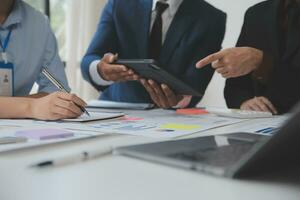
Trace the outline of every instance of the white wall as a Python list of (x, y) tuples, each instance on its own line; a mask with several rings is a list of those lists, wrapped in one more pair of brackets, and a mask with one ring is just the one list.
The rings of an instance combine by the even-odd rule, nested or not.
[[(264, 1), (262, 0), (206, 0), (206, 1), (227, 13), (227, 25), (225, 38), (223, 44), (223, 48), (233, 47), (236, 43), (242, 27), (243, 22), (244, 14), (249, 7), (255, 4)], [(203, 99), (200, 104), (202, 106), (225, 106), (225, 102), (223, 92), (225, 81), (219, 74), (215, 74), (212, 81), (209, 86), (207, 91)]]

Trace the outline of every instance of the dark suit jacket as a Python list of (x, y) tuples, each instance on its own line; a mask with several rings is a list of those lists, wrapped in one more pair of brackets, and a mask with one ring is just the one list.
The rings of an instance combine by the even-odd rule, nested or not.
[(225, 97), (229, 108), (239, 108), (243, 102), (257, 96), (264, 96), (268, 98), (278, 110), (281, 114), (290, 110), (300, 99), (300, 33), (293, 33), (298, 35), (294, 41), (290, 42), (284, 52), (280, 52), (279, 22), (278, 18), (279, 14), (279, 10), (280, 0), (270, 0), (258, 4), (250, 8), (246, 13), (243, 27), (237, 46), (246, 46), (256, 48), (262, 50), (266, 55), (270, 55), (272, 57), (273, 69), (268, 84), (261, 84), (252, 78), (251, 74), (242, 77), (229, 79), (227, 80), (225, 90)]
[[(106, 52), (118, 53), (120, 58), (127, 59), (143, 59), (148, 58), (148, 46), (152, 8), (152, 0), (109, 0), (104, 10), (96, 33), (82, 61), (81, 67), (84, 78), (90, 82), (99, 90), (103, 91), (100, 99), (127, 102), (141, 102), (145, 103), (152, 102), (147, 92), (139, 82), (129, 82), (115, 83), (108, 87), (99, 86), (93, 83), (89, 74), (89, 65), (95, 60), (100, 59)], [(180, 79), (184, 81), (200, 92), (204, 93), (213, 74), (213, 70), (209, 66), (203, 70), (196, 70), (195, 65), (198, 60), (210, 54), (220, 50), (225, 32), (226, 15), (202, 0), (184, 0), (177, 13), (170, 27), (163, 45), (160, 58), (158, 61), (163, 68)], [(193, 98), (193, 106), (201, 99)]]

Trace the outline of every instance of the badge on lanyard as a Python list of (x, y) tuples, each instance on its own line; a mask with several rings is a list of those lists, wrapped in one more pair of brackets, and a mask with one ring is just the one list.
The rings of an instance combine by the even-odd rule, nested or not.
[(13, 96), (14, 94), (14, 68), (13, 64), (8, 61), (8, 59), (6, 49), (7, 49), (11, 34), (12, 30), (10, 30), (5, 40), (3, 42), (1, 38), (0, 39), (0, 45), (2, 49), (0, 61), (0, 96)]

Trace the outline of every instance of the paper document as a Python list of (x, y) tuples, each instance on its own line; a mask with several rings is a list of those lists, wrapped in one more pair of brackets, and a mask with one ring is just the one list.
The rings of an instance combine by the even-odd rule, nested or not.
[(74, 119), (65, 119), (61, 121), (70, 122), (88, 122), (95, 121), (106, 120), (113, 119), (121, 117), (125, 116), (124, 115), (124, 113), (106, 113), (90, 112), (90, 116), (84, 114), (78, 118)]
[(88, 108), (102, 108), (119, 109), (128, 109), (145, 110), (150, 109), (154, 107), (154, 105), (153, 104), (137, 103), (129, 103), (119, 102), (109, 101), (97, 100), (93, 100), (88, 102)]
[(289, 115), (286, 115), (282, 116), (277, 116), (272, 118), (266, 119), (258, 119), (250, 121), (249, 124), (246, 124), (235, 130), (238, 132), (243, 132), (259, 134), (266, 135), (272, 135), (275, 131), (279, 130), (282, 125), (288, 120), (290, 116)]
[(114, 134), (125, 134), (141, 136), (156, 138), (174, 138), (192, 134), (210, 129), (238, 123), (246, 120), (221, 117), (209, 114), (205, 115), (190, 115), (192, 116), (178, 114), (174, 111), (170, 111), (164, 110), (158, 109), (160, 110), (152, 110), (141, 112), (127, 112), (125, 118), (118, 120), (107, 122), (97, 122), (88, 124), (89, 128), (94, 128), (99, 131), (102, 132)]

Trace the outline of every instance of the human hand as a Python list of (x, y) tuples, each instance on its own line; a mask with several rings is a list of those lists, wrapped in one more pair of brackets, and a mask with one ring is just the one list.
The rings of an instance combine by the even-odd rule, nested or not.
[(155, 82), (156, 81), (150, 80), (141, 79), (140, 81), (150, 95), (153, 101), (158, 107), (166, 109), (177, 105), (183, 98), (184, 97), (180, 95), (176, 95), (167, 85), (163, 84), (160, 85)]
[(263, 112), (271, 112), (273, 114), (278, 114), (278, 112), (274, 105), (266, 98), (264, 97), (253, 97), (255, 98), (246, 101), (241, 105), (241, 109), (244, 110), (262, 111)]
[(73, 118), (79, 117), (82, 113), (80, 106), (81, 107), (85, 107), (87, 104), (81, 99), (75, 95), (61, 92), (55, 92), (44, 97), (35, 99), (32, 99), (32, 103), (30, 107), (31, 109), (31, 114), (32, 118), (43, 120), (55, 120)]
[(98, 72), (103, 79), (107, 81), (121, 82), (122, 81), (129, 81), (138, 80), (138, 75), (134, 73), (134, 71), (130, 69), (123, 65), (119, 65), (111, 64), (118, 59), (118, 55), (114, 55), (109, 53), (107, 54), (105, 54), (101, 61), (99, 63), (97, 67)]
[(243, 76), (257, 69), (262, 62), (263, 58), (263, 51), (254, 48), (248, 47), (237, 47), (233, 48), (229, 48), (208, 56), (205, 58), (199, 61), (196, 65), (197, 68), (202, 68), (208, 64), (212, 64), (212, 67), (225, 78), (233, 78)]

